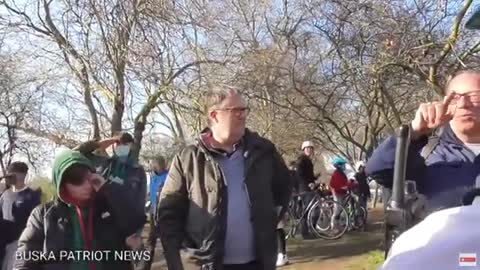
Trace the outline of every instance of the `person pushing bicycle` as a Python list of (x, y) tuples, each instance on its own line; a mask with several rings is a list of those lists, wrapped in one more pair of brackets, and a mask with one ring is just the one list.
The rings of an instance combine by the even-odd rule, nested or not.
[[(341, 157), (335, 157), (332, 161), (332, 165), (334, 166), (335, 170), (332, 175), (329, 184), (335, 203), (336, 201), (339, 205), (343, 205), (344, 199), (346, 197), (348, 190), (355, 186), (354, 182), (349, 181), (345, 173), (346, 165), (347, 161)], [(336, 204), (334, 207), (334, 213), (332, 217), (332, 227), (336, 227), (339, 218), (339, 214), (341, 209)]]

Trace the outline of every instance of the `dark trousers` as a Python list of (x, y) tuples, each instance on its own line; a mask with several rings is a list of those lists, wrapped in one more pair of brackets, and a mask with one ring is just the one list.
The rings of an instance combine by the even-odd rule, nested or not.
[(258, 262), (250, 262), (250, 263), (244, 264), (226, 265), (224, 265), (224, 270), (263, 270)]
[(286, 254), (286, 235), (284, 229), (277, 229), (276, 231), (277, 235), (278, 247), (278, 253)]
[[(308, 239), (312, 238), (311, 232), (310, 231), (308, 227), (308, 224), (307, 215), (305, 215), (301, 222), (301, 232), (302, 236), (304, 239)], [(308, 193), (304, 193), (301, 197), (302, 203), (302, 213), (300, 214), (303, 214), (310, 202), (314, 197), (314, 193), (312, 192), (306, 192)]]
[(150, 252), (150, 260), (146, 261), (141, 261), (139, 265), (135, 267), (135, 269), (144, 270), (150, 270), (153, 262), (157, 240), (159, 236), (154, 223), (154, 216), (151, 212), (150, 215), (150, 220), (149, 222), (150, 228), (145, 249), (146, 250)]

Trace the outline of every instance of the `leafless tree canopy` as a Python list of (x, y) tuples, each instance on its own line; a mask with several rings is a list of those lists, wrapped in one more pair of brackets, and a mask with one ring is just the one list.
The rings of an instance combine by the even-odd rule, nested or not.
[(1, 2), (0, 22), (5, 38), (4, 47), (23, 52), (24, 59), (34, 70), (17, 69), (15, 61), (4, 61), (0, 80), (9, 82), (2, 85), (0, 107), (9, 109), (1, 112), (2, 143), (7, 143), (0, 150), (5, 163), (23, 138), (41, 138), (70, 147), (87, 138), (103, 138), (121, 130), (132, 131), (137, 141), (135, 152), (138, 156), (145, 136), (145, 151), (171, 151), (175, 148), (156, 149), (155, 144), (167, 143), (180, 146), (191, 140), (204, 126), (201, 99), (206, 85), (221, 82), (242, 88), (252, 108), (250, 126), (276, 143), (281, 151), (288, 156), (295, 154), (303, 140), (312, 139), (326, 151), (345, 156), (351, 160), (365, 158), (380, 141), (397, 126), (411, 118), (419, 102), (438, 98), (448, 77), (460, 69), (477, 67), (479, 63), (480, 42), (479, 33), (463, 28), (466, 18), (475, 8), (473, 0), (341, 0), (289, 0), (165, 1), (143, 0), (60, 0), (6, 0)]

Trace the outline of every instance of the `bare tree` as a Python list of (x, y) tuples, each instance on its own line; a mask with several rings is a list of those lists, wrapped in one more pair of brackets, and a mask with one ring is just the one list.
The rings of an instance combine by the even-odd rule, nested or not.
[(6, 169), (13, 159), (21, 157), (28, 159), (29, 163), (34, 166), (40, 162), (42, 151), (38, 151), (39, 146), (38, 141), (33, 139), (26, 134), (24, 129), (25, 123), (32, 120), (37, 115), (35, 112), (38, 108), (42, 93), (42, 83), (34, 77), (28, 78), (24, 78), (18, 74), (22, 72), (19, 67), (21, 63), (20, 59), (1, 54), (0, 57), (0, 168), (3, 174), (6, 174)]
[(1, 21), (15, 38), (26, 37), (34, 41), (24, 48), (31, 51), (34, 59), (52, 66), (48, 73), (52, 87), (45, 91), (44, 103), (49, 104), (33, 122), (24, 121), (16, 125), (16, 130), (51, 140), (71, 147), (87, 137), (98, 138), (123, 130), (132, 131), (137, 142), (133, 152), (139, 155), (144, 135), (151, 142), (158, 136), (170, 138), (161, 141), (179, 145), (184, 144), (203, 128), (202, 97), (207, 85), (220, 82), (239, 86), (248, 97), (252, 111), (249, 126), (278, 144), (279, 149), (287, 156), (295, 154), (302, 140), (313, 139), (326, 151), (345, 156), (352, 161), (365, 158), (387, 134), (412, 116), (419, 102), (436, 99), (449, 75), (461, 68), (479, 66), (480, 36), (463, 28), (464, 17), (472, 8), (473, 0), (453, 0), (444, 5), (435, 0), (410, 1), (396, 0), (298, 0), (266, 1), (258, 0), (199, 1), (195, 0), (179, 2), (144, 0), (27, 1), (9, 0), (0, 3), (5, 11)]

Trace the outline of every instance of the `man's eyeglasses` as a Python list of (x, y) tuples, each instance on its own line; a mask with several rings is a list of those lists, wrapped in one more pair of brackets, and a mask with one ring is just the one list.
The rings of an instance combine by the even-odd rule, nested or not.
[(474, 104), (480, 103), (480, 91), (475, 91), (466, 93), (463, 94), (459, 94), (454, 92), (453, 97), (450, 103), (452, 105), (454, 105), (460, 101), (460, 98), (464, 97), (466, 100), (472, 103), (476, 103)]
[(223, 111), (228, 112), (237, 116), (246, 115), (248, 115), (250, 112), (250, 108), (248, 107), (236, 107), (232, 108), (220, 108), (215, 110), (219, 111)]

